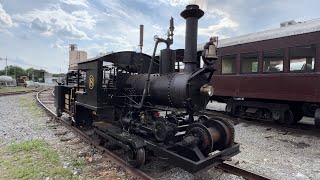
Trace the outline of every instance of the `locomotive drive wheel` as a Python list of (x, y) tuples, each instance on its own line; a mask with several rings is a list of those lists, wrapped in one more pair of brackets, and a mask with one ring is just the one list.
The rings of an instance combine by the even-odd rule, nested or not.
[(213, 146), (213, 139), (211, 134), (210, 133), (209, 129), (207, 127), (200, 123), (192, 123), (188, 128), (186, 132), (186, 135), (191, 135), (200, 139), (200, 141), (198, 144), (198, 146), (202, 153), (206, 156), (211, 152), (212, 152)]
[(210, 132), (212, 137), (217, 137), (218, 132), (219, 134), (219, 139), (216, 139), (213, 145), (213, 149), (222, 150), (227, 148), (233, 145), (234, 144), (235, 132), (233, 125), (227, 120), (222, 118), (212, 118), (205, 122), (204, 123), (208, 128)]
[(192, 135), (199, 138), (200, 140), (201, 141), (197, 144), (202, 153), (206, 156), (211, 152), (215, 150), (222, 150), (227, 148), (233, 145), (234, 143), (234, 129), (232, 124), (228, 121), (224, 119), (216, 118), (207, 119), (204, 115), (201, 119), (202, 123), (204, 124), (198, 123), (194, 123), (189, 126), (187, 130), (186, 135)]
[(166, 126), (167, 125), (163, 123), (165, 122), (156, 122), (155, 127), (155, 131), (154, 135), (157, 141), (162, 142), (167, 138), (168, 130)]
[(315, 120), (315, 126), (318, 128), (320, 128), (320, 108), (316, 109), (314, 118)]
[(142, 147), (136, 149), (132, 147), (130, 149), (126, 151), (126, 160), (131, 167), (137, 168), (141, 166), (145, 163), (145, 149)]

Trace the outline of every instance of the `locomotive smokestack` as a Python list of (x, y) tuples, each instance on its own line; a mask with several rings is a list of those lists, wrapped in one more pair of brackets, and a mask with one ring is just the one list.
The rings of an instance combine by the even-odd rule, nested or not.
[(186, 18), (186, 31), (185, 40), (184, 61), (185, 65), (184, 70), (186, 72), (192, 72), (196, 70), (197, 56), (197, 45), (198, 25), (198, 21), (204, 14), (204, 13), (201, 9), (200, 10), (198, 5), (188, 5), (184, 11), (180, 14), (185, 20)]

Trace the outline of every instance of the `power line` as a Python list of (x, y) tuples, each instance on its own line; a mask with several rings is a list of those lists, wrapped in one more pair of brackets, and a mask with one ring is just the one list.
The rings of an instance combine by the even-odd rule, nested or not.
[(27, 66), (35, 67), (43, 69), (47, 69), (48, 67), (37, 65), (24, 62), (21, 62), (21, 61), (9, 58), (6, 57), (7, 61), (12, 62), (14, 62), (18, 64), (19, 66), (19, 64), (24, 65), (29, 65)]

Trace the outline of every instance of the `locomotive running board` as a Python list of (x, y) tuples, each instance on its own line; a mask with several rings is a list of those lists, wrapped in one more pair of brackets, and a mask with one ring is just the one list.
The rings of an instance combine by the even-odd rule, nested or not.
[(161, 145), (151, 141), (135, 135), (127, 133), (127, 132), (119, 128), (108, 123), (102, 122), (96, 122), (92, 124), (95, 128), (95, 132), (101, 136), (120, 146), (121, 148), (125, 149), (129, 148), (128, 144), (136, 148), (140, 147), (144, 147), (148, 150), (153, 151), (155, 155), (162, 158), (162, 159), (170, 164), (180, 167), (185, 170), (191, 173), (194, 173), (206, 170), (220, 164), (224, 161), (232, 157), (240, 152), (239, 144), (234, 142), (234, 145), (222, 151), (217, 151), (212, 153), (208, 157), (200, 156), (199, 160), (193, 160), (187, 157), (187, 155), (181, 156), (182, 153), (178, 154), (179, 152), (179, 148), (183, 148), (185, 154), (192, 153), (197, 152), (189, 148), (177, 145), (173, 145), (169, 146)]

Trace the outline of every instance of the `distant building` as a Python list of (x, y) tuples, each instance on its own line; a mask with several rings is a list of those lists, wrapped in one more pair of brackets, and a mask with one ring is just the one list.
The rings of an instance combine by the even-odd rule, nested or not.
[(52, 77), (54, 76), (50, 73), (44, 73), (43, 78), (44, 76), (44, 83), (49, 84), (54, 84), (58, 81), (59, 82), (63, 82), (61, 81), (65, 79), (64, 78), (63, 76), (59, 77)]
[(70, 44), (69, 49), (69, 70), (76, 69), (79, 62), (83, 62), (83, 61), (87, 60), (87, 52), (83, 51), (78, 51), (77, 49), (77, 45), (75, 44)]

